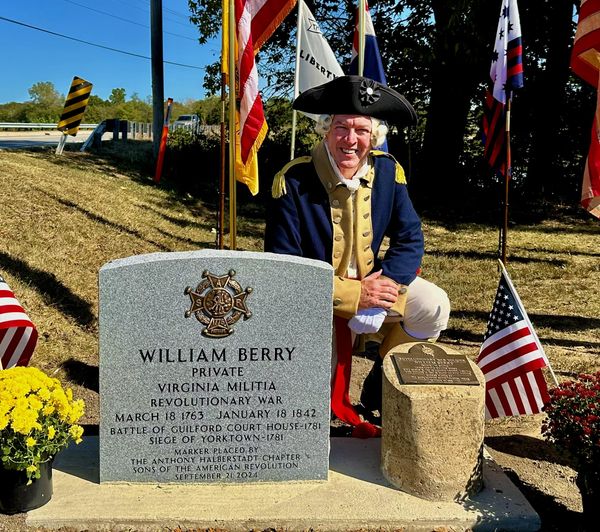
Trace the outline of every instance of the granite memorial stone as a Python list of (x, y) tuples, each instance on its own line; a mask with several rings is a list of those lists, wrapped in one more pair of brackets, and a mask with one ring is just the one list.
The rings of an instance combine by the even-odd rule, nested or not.
[(329, 265), (319, 261), (265, 253), (225, 251), (199, 251), (151, 254), (116, 260), (103, 266), (99, 272), (100, 306), (100, 481), (157, 482), (247, 482), (327, 479), (329, 443), (329, 403), (333, 272)]

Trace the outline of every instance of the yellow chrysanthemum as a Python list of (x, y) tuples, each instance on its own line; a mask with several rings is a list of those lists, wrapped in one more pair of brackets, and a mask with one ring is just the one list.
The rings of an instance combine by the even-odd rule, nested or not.
[(47, 387), (43, 387), (39, 389), (37, 393), (41, 400), (45, 401), (49, 400), (51, 396), (50, 392)]
[(36, 395), (30, 395), (28, 398), (29, 405), (32, 410), (38, 411), (43, 407), (43, 403), (40, 400)]
[(69, 433), (72, 438), (75, 442), (75, 443), (79, 444), (82, 440), (81, 436), (83, 435), (83, 429), (81, 426), (77, 425), (72, 425), (69, 430)]
[(13, 466), (26, 472), (30, 483), (38, 474), (40, 460), (44, 457), (56, 452), (57, 444), (66, 444), (65, 440), (71, 439), (78, 443), (82, 442), (83, 428), (75, 423), (84, 413), (84, 401), (74, 400), (72, 390), (64, 390), (58, 379), (49, 377), (39, 370), (31, 367), (16, 367), (0, 371), (0, 438), (3, 444), (0, 448), (0, 454), (5, 455), (8, 451)]
[(42, 427), (37, 421), (37, 416), (34, 412), (32, 416), (31, 410), (20, 410), (14, 409), (12, 416), (11, 428), (16, 432), (24, 435), (28, 435), (33, 429), (38, 429)]
[(70, 423), (75, 423), (80, 419), (84, 412), (84, 404), (83, 400), (75, 400), (71, 405), (71, 409), (69, 413), (67, 421)]

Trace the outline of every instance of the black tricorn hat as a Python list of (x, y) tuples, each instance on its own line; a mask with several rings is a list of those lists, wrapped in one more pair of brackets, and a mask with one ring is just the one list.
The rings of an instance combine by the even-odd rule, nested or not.
[(331, 81), (307, 90), (298, 96), (293, 103), (293, 109), (315, 114), (352, 114), (369, 116), (390, 122), (401, 126), (417, 124), (417, 115), (411, 104), (398, 92), (371, 79), (359, 76), (349, 75), (338, 77)]

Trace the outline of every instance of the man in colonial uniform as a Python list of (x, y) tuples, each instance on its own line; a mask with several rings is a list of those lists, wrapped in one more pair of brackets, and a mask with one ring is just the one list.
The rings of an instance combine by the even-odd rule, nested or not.
[[(416, 113), (406, 99), (394, 90), (369, 79), (358, 76), (341, 76), (332, 81), (304, 92), (294, 102), (294, 109), (321, 115), (316, 128), (325, 138), (313, 148), (311, 156), (298, 158), (288, 164), (276, 175), (273, 186), (273, 202), (268, 212), (265, 240), (265, 251), (299, 256), (326, 261), (334, 267), (334, 342), (337, 359), (332, 385), (332, 409), (337, 416), (355, 427), (354, 436), (377, 436), (378, 430), (358, 417), (348, 398), (353, 333), (377, 333), (382, 340), (378, 358), (363, 386), (361, 402), (368, 411), (381, 410), (381, 370), (383, 357), (401, 343), (419, 341), (434, 341), (448, 324), (449, 304), (445, 291), (418, 276), (424, 248), (421, 224), (408, 195), (404, 171), (391, 155), (372, 149), (384, 142), (387, 129), (383, 121), (394, 123), (401, 127), (416, 123)], [(389, 248), (380, 256), (384, 236), (389, 236)]]

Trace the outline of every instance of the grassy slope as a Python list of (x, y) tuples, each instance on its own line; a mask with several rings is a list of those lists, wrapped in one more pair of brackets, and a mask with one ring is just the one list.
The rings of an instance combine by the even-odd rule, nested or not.
[[(214, 247), (215, 213), (198, 201), (177, 197), (135, 173), (119, 169), (108, 160), (93, 155), (67, 152), (60, 158), (49, 152), (0, 152), (0, 203), (3, 221), (0, 225), (0, 270), (38, 327), (41, 337), (32, 364), (75, 384), (84, 395), (98, 383), (94, 371), (98, 363), (97, 344), (97, 271), (107, 261), (135, 254)], [(513, 227), (509, 234), (509, 269), (523, 301), (558, 374), (600, 369), (600, 225), (591, 218), (582, 220), (555, 220), (532, 226)], [(454, 344), (461, 351), (474, 356), (478, 348), (498, 282), (495, 254), (497, 229), (479, 225), (442, 224), (425, 221), (426, 255), (423, 266), (424, 276), (447, 289), (454, 309), (450, 326), (443, 339)], [(239, 219), (238, 249), (261, 250), (261, 220)], [(91, 412), (90, 423), (98, 420)]]

